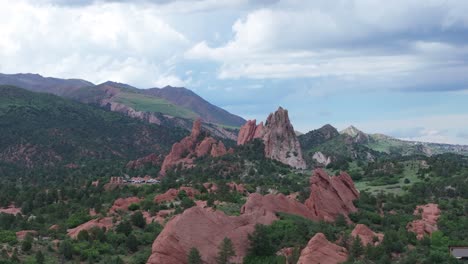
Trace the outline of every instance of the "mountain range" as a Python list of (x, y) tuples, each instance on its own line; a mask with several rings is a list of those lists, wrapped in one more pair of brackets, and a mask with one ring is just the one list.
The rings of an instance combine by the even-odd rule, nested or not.
[[(2, 93), (9, 93), (10, 97), (2, 98), (3, 106), (7, 105), (9, 115), (15, 110), (17, 114), (24, 110), (26, 101), (42, 105), (27, 105), (34, 109), (49, 109), (49, 113), (43, 112), (37, 113), (45, 120), (55, 120), (49, 115), (60, 114), (59, 119), (66, 121), (67, 111), (72, 113), (82, 112), (84, 117), (90, 117), (89, 111), (106, 116), (108, 111), (115, 112), (152, 124), (163, 126), (163, 131), (170, 131), (181, 128), (190, 131), (196, 119), (201, 118), (203, 128), (216, 138), (223, 139), (228, 146), (233, 144), (237, 140), (238, 128), (246, 122), (243, 118), (232, 114), (210, 103), (192, 91), (185, 88), (168, 86), (161, 88), (139, 89), (130, 85), (108, 81), (97, 85), (81, 79), (63, 79), (46, 77), (36, 74), (0, 74), (0, 85), (10, 85), (2, 88)], [(420, 155), (430, 156), (435, 154), (452, 153), (468, 155), (468, 146), (404, 141), (381, 134), (367, 134), (352, 126), (340, 131), (328, 124), (320, 128), (298, 136), (303, 156), (309, 167), (334, 163), (350, 162), (354, 160), (372, 161), (382, 156), (397, 156)], [(32, 98), (36, 95), (24, 91), (13, 93), (14, 88), (9, 86), (21, 87), (32, 92), (47, 93), (57, 95), (54, 97), (41, 94), (37, 97), (40, 101), (32, 101), (25, 98)], [(8, 100), (12, 100), (19, 103), (22, 108), (12, 108)], [(13, 150), (23, 145), (9, 146), (11, 152), (17, 152), (22, 148)], [(41, 128), (48, 123), (39, 124), (33, 120), (27, 124), (35, 123)], [(65, 103), (68, 107), (66, 111), (58, 111)], [(24, 136), (19, 131), (11, 134), (18, 135), (24, 140)], [(12, 98), (14, 93), (22, 99), (17, 100)], [(45, 108), (47, 99), (52, 103)], [(96, 127), (84, 128), (92, 131)], [(127, 119), (122, 119), (122, 122), (131, 122)], [(94, 124), (92, 120), (84, 122)], [(181, 139), (180, 135), (173, 140)], [(25, 118), (33, 118), (26, 114)], [(23, 153), (29, 152), (23, 148)], [(143, 153), (148, 154), (148, 149)]]
[(218, 137), (235, 140), (235, 135), (232, 130), (246, 123), (244, 119), (208, 102), (187, 88), (166, 86), (162, 88), (139, 89), (130, 85), (108, 81), (101, 84), (96, 85), (88, 81), (77, 79), (63, 79), (46, 77), (36, 74), (0, 74), (0, 85), (9, 85), (19, 87), (36, 92), (44, 92), (75, 100), (84, 103), (96, 105), (115, 112), (119, 112), (148, 122), (171, 127), (178, 126), (190, 131), (194, 120), (201, 117), (205, 128)]

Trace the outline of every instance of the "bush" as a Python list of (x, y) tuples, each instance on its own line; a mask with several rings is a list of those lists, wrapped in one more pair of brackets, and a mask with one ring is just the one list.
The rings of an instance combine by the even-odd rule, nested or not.
[(16, 235), (14, 231), (2, 230), (0, 230), (0, 243), (13, 243), (17, 242), (17, 240)]
[(139, 209), (140, 209), (140, 205), (135, 203), (132, 204), (127, 208), (131, 211), (135, 211)]
[(138, 212), (136, 212), (131, 216), (131, 220), (132, 224), (140, 228), (144, 228), (146, 225), (146, 221), (143, 215), (139, 210)]

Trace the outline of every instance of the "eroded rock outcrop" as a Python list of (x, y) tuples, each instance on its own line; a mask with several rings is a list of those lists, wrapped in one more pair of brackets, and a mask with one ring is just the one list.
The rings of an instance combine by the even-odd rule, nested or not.
[(306, 247), (302, 251), (299, 259), (297, 264), (335, 264), (344, 262), (348, 259), (348, 254), (346, 249), (328, 241), (323, 233), (317, 233), (308, 243)]
[(113, 220), (112, 217), (104, 217), (106, 218), (93, 219), (74, 228), (70, 229), (67, 230), (67, 232), (68, 236), (74, 239), (76, 239), (80, 231), (85, 230), (89, 230), (94, 227), (104, 228), (108, 230), (114, 226)]
[(248, 234), (253, 232), (256, 223), (265, 224), (271, 224), (276, 218), (275, 214), (268, 213), (264, 214), (257, 212), (250, 214), (244, 214), (240, 216), (228, 216), (219, 211), (214, 211), (211, 209), (196, 206), (186, 210), (180, 215), (178, 215), (168, 222), (164, 229), (154, 242), (152, 248), (152, 253), (147, 262), (149, 264), (172, 263), (179, 263), (183, 264), (187, 263), (187, 254), (192, 247), (197, 248), (200, 252), (203, 263), (212, 264), (216, 263), (216, 256), (218, 252), (218, 247), (224, 238), (228, 236), (232, 241), (237, 256), (230, 260), (235, 263), (241, 263), (244, 256), (246, 255), (248, 247)]
[(173, 201), (178, 195), (180, 191), (185, 191), (185, 192), (189, 198), (194, 199), (196, 195), (200, 194), (200, 192), (192, 187), (187, 187), (183, 186), (178, 189), (174, 189), (172, 188), (165, 192), (165, 193), (157, 195), (156, 196), (154, 200), (157, 203)]
[(281, 212), (290, 214), (299, 215), (312, 220), (318, 220), (318, 217), (305, 205), (294, 199), (287, 198), (287, 196), (280, 194), (268, 194), (264, 196), (260, 195), (262, 194), (255, 193), (250, 194), (246, 203), (242, 206), (241, 211), (242, 214), (251, 214), (257, 212), (264, 214), (268, 212), (274, 213)]
[[(200, 252), (204, 262), (209, 264), (216, 263), (215, 259), (218, 247), (224, 237), (229, 237), (233, 242), (237, 255), (232, 261), (241, 262), (246, 253), (248, 245), (248, 234), (254, 230), (255, 223), (270, 224), (277, 219), (276, 213), (281, 212), (297, 215), (313, 220), (321, 220), (332, 221), (340, 214), (346, 215), (357, 210), (351, 202), (359, 196), (349, 175), (344, 173), (336, 177), (331, 177), (321, 170), (316, 170), (311, 179), (311, 196), (305, 205), (293, 198), (289, 198), (282, 194), (270, 194), (263, 196), (257, 193), (250, 194), (248, 199), (242, 208), (240, 216), (228, 216), (221, 212), (199, 206), (192, 207), (169, 221), (162, 233), (158, 236), (153, 245), (152, 254), (147, 263), (187, 263), (187, 254), (192, 247), (196, 247)], [(323, 237), (318, 236), (311, 240), (307, 248), (303, 250), (303, 263), (336, 263), (347, 260), (346, 250), (329, 242)], [(177, 197), (178, 190), (172, 189), (167, 192), (156, 197), (155, 201), (169, 201)], [(213, 185), (206, 183), (204, 188), (211, 189)], [(318, 262), (307, 262), (311, 259), (316, 259)]]
[(17, 241), (18, 240), (24, 240), (28, 234), (32, 236), (37, 236), (38, 232), (34, 230), (24, 230), (16, 232)]
[(374, 232), (368, 227), (365, 225), (361, 224), (357, 224), (355, 228), (353, 230), (351, 234), (352, 237), (358, 237), (362, 240), (361, 241), (364, 246), (370, 244), (374, 246), (375, 246), (381, 243), (384, 237), (383, 233), (378, 233)]
[(173, 145), (170, 153), (165, 158), (162, 164), (160, 173), (163, 177), (166, 174), (167, 170), (181, 163), (185, 167), (191, 167), (195, 158), (210, 155), (214, 157), (218, 157), (226, 154), (227, 151), (224, 144), (207, 135), (201, 128), (201, 120), (195, 121), (190, 135)]
[(248, 121), (245, 125), (241, 127), (238, 138), (238, 145), (242, 145), (257, 138), (262, 139), (265, 145), (265, 156), (296, 168), (304, 169), (306, 166), (305, 162), (302, 156), (302, 151), (294, 129), (289, 119), (288, 111), (280, 107), (277, 111), (269, 115), (265, 124), (261, 123), (257, 126), (255, 120)]
[(352, 202), (359, 197), (359, 193), (355, 187), (351, 178), (347, 173), (343, 172), (340, 175), (331, 177), (322, 169), (316, 169), (310, 179), (311, 187), (311, 192), (310, 197), (306, 200), (305, 204), (319, 220), (333, 221), (340, 215), (344, 215), (346, 218), (349, 213), (358, 211)]
[(431, 204), (421, 205), (417, 206), (414, 212), (414, 215), (420, 215), (422, 219), (415, 220), (411, 222), (406, 226), (408, 231), (416, 233), (418, 239), (422, 239), (426, 235), (431, 235), (433, 232), (438, 230), (437, 223), (440, 216), (440, 210), (437, 204), (429, 203)]
[(142, 200), (137, 197), (129, 197), (127, 198), (120, 198), (114, 201), (114, 203), (112, 207), (110, 208), (109, 213), (116, 213), (120, 211), (127, 211), (129, 206), (132, 204), (137, 204)]
[(154, 153), (139, 159), (131, 161), (127, 163), (126, 168), (133, 169), (137, 169), (142, 168), (146, 165), (157, 166), (161, 165), (163, 161), (163, 157), (160, 155), (154, 154)]
[(316, 161), (319, 165), (326, 166), (330, 164), (332, 162), (331, 157), (327, 156), (321, 152), (315, 152), (312, 157), (312, 159)]
[(11, 214), (11, 215), (22, 214), (21, 209), (22, 208), (18, 208), (13, 205), (11, 205), (5, 208), (0, 208), (0, 213)]

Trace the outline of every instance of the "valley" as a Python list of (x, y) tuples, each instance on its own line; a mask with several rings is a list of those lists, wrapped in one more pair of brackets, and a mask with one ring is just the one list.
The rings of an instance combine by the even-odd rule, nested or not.
[[(12, 86), (0, 85), (0, 123), (2, 135), (0, 139), (0, 263), (218, 263), (224, 247), (230, 249), (226, 258), (232, 263), (458, 263), (447, 251), (449, 245), (467, 243), (468, 159), (465, 146), (408, 142), (381, 135), (366, 134), (353, 126), (340, 132), (330, 124), (297, 137), (287, 110), (280, 107), (269, 115), (264, 122), (248, 121), (242, 124), (227, 122), (222, 126), (204, 121), (205, 117), (182, 102), (176, 103), (147, 95), (158, 91), (143, 93), (121, 84), (106, 83), (84, 93), (79, 89), (64, 96), (57, 87), (52, 94), (35, 92)], [(113, 94), (110, 98), (94, 100), (94, 95)], [(222, 130), (231, 134), (228, 138), (215, 132)], [(150, 113), (154, 118), (143, 118), (138, 113)], [(179, 120), (164, 123), (168, 115)], [(109, 100), (107, 107), (99, 100)], [(125, 106), (123, 111), (116, 104)]]

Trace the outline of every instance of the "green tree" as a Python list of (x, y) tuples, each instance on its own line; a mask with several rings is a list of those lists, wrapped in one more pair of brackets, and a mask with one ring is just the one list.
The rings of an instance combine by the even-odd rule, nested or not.
[(25, 238), (21, 244), (21, 250), (25, 252), (29, 252), (30, 251), (32, 247), (32, 243), (33, 239), (31, 235), (29, 234), (27, 234)]
[(131, 222), (126, 221), (122, 221), (118, 226), (117, 224), (116, 231), (118, 233), (125, 234), (127, 237), (132, 231), (132, 227), (130, 223)]
[(67, 260), (71, 260), (73, 255), (73, 247), (70, 241), (69, 240), (65, 240), (60, 246), (59, 251)]
[(36, 256), (35, 254), (36, 263), (39, 264), (44, 264), (45, 258), (42, 252), (43, 251), (37, 251)]
[(258, 224), (257, 224), (253, 233), (248, 236), (250, 242), (249, 255), (258, 256), (270, 256), (274, 254), (275, 253), (275, 249), (268, 234), (268, 227), (264, 225)]
[(185, 209), (191, 208), (191, 207), (195, 206), (195, 202), (193, 200), (188, 197), (183, 197), (183, 199), (181, 201), (181, 207)]
[(20, 263), (19, 257), (18, 256), (18, 252), (16, 248), (15, 248), (12, 255), (10, 259), (12, 261), (10, 262), (16, 263)]
[(80, 241), (88, 241), (89, 239), (89, 234), (87, 230), (82, 230), (78, 233), (77, 238)]
[(364, 252), (364, 248), (363, 248), (361, 240), (359, 236), (356, 236), (353, 240), (353, 242), (351, 246), (350, 255), (351, 256), (349, 256), (351, 260), (355, 260), (359, 258)]
[(138, 248), (139, 243), (135, 235), (131, 234), (127, 237), (126, 244), (126, 245), (130, 252), (135, 252), (139, 249)]
[(193, 247), (190, 251), (188, 257), (188, 263), (191, 264), (202, 264), (202, 262), (200, 254), (198, 250), (198, 249)]
[(143, 215), (139, 210), (138, 212), (136, 212), (131, 216), (131, 220), (132, 224), (138, 227), (143, 228), (146, 226), (146, 221)]
[(235, 256), (236, 255), (232, 242), (229, 238), (225, 237), (219, 247), (219, 250), (218, 255), (216, 259), (218, 264), (226, 264), (230, 263), (229, 260), (231, 258)]

